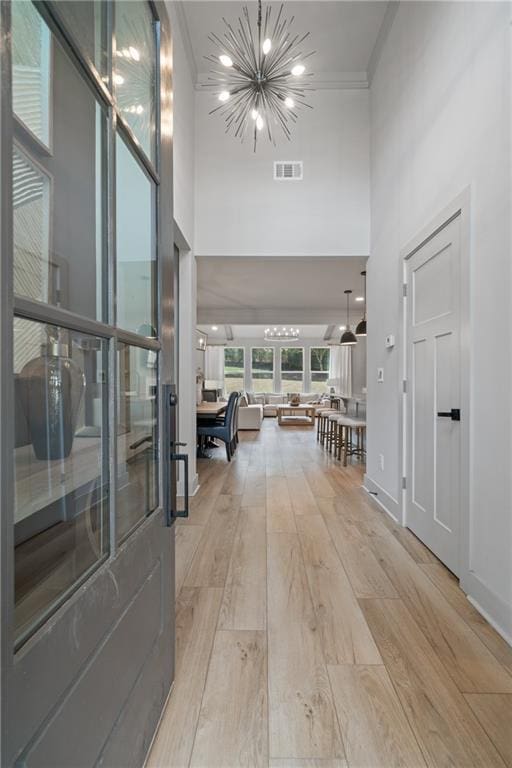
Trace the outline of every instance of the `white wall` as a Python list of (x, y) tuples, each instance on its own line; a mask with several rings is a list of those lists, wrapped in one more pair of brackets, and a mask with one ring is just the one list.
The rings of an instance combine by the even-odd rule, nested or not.
[[(263, 135), (255, 154), (250, 139), (243, 143), (224, 132), (224, 121), (218, 114), (208, 115), (216, 103), (210, 92), (201, 91), (196, 94), (196, 203), (195, 251), (199, 255), (326, 255), (367, 255), (369, 251), (369, 179), (368, 90), (319, 90), (308, 97), (314, 110), (304, 108), (294, 129), (291, 143), (283, 137), (275, 149)], [(273, 180), (273, 160), (304, 160), (304, 178), (303, 182), (277, 182)]]
[[(510, 302), (511, 280), (510, 229), (510, 6), (506, 3), (414, 3), (400, 4), (371, 87), (371, 203), (372, 219), (371, 256), (368, 266), (368, 477), (393, 498), (399, 501), (399, 418), (402, 351), (398, 345), (392, 352), (384, 348), (384, 336), (389, 333), (399, 334), (399, 250), (466, 188), (471, 187), (471, 336), (470, 345), (471, 367), (471, 478), (469, 520), (471, 542), (469, 572), (461, 574), (463, 587), (504, 631), (512, 637), (511, 430), (511, 356), (512, 344)], [(385, 367), (384, 384), (376, 384), (376, 367)], [(377, 463), (380, 452), (386, 457), (383, 472)]]
[[(189, 457), (189, 492), (194, 493), (197, 487), (198, 479), (196, 469), (196, 367), (197, 281), (194, 251), (194, 227), (195, 121), (195, 101), (194, 78), (184, 43), (185, 39), (178, 6), (173, 2), (167, 2), (171, 22), (173, 45), (173, 208), (175, 231), (175, 241), (180, 250), (179, 269), (180, 276), (178, 332), (179, 338), (178, 383), (179, 405), (178, 411), (179, 417), (178, 424), (179, 440), (187, 444), (186, 451)], [(183, 494), (181, 469), (177, 493)]]

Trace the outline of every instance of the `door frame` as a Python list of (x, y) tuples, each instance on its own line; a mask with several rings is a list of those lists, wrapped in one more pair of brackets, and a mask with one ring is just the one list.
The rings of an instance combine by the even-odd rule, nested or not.
[(471, 189), (469, 185), (454, 199), (425, 227), (401, 249), (399, 262), (400, 278), (401, 343), (402, 351), (400, 365), (401, 378), (400, 441), (399, 466), (401, 470), (401, 494), (402, 526), (407, 527), (407, 504), (405, 483), (410, 481), (407, 477), (407, 465), (409, 456), (408, 433), (408, 399), (411, 393), (407, 377), (408, 363), (407, 304), (408, 300), (407, 269), (409, 259), (422, 247), (452, 221), (460, 216), (460, 378), (461, 401), (460, 405), (462, 416), (460, 424), (461, 436), (460, 519), (459, 564), (459, 582), (463, 589), (469, 573), (470, 565), (470, 529), (471, 499), (470, 476), (471, 455), (470, 448), (471, 423), (470, 402), (471, 398), (470, 383), (470, 349), (471, 327), (470, 307), (471, 265)]

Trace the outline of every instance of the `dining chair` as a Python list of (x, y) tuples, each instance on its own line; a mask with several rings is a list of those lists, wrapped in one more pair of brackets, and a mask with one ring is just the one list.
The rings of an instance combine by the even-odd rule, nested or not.
[(219, 419), (214, 423), (207, 424), (203, 426), (198, 426), (197, 431), (198, 436), (212, 439), (216, 438), (224, 442), (226, 447), (226, 455), (229, 462), (234, 452), (233, 443), (234, 443), (235, 413), (237, 403), (239, 396), (239, 392), (232, 392), (229, 397), (224, 419)]

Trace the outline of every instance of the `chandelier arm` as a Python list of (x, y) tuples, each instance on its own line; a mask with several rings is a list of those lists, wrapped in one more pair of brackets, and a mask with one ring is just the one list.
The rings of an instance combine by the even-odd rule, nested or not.
[(291, 133), (289, 128), (287, 124), (287, 115), (284, 114), (280, 106), (277, 102), (277, 100), (274, 100), (274, 111), (277, 117), (281, 124), (283, 131), (288, 139), (292, 138), (291, 137)]
[(254, 61), (255, 71), (258, 71), (258, 66), (259, 60), (256, 54), (254, 39), (250, 19), (248, 8), (244, 5), (243, 11), (246, 21), (247, 31), (248, 35), (248, 39), (250, 42), (251, 51), (253, 55)]

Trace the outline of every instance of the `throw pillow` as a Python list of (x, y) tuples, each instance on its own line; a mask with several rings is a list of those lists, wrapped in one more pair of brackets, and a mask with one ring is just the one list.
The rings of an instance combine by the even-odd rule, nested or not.
[(249, 406), (256, 403), (256, 399), (254, 393), (250, 392), (247, 392), (246, 394)]

